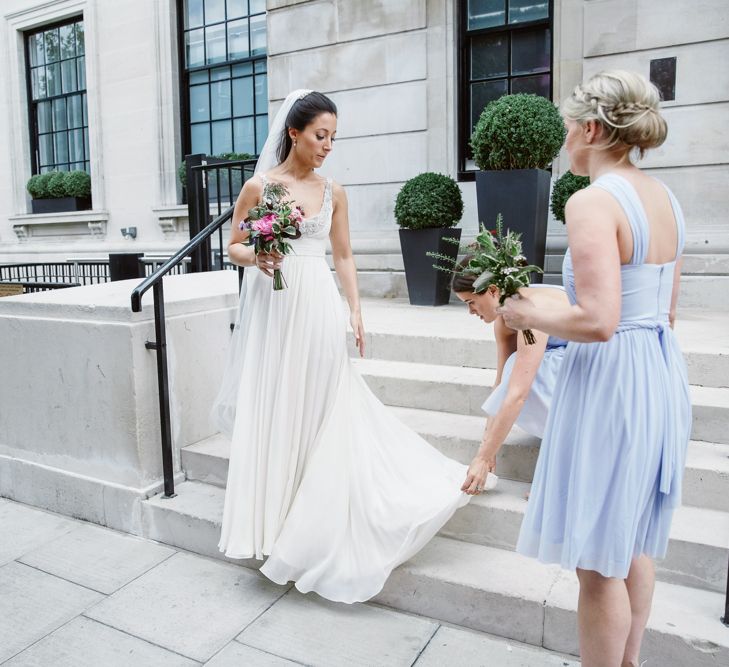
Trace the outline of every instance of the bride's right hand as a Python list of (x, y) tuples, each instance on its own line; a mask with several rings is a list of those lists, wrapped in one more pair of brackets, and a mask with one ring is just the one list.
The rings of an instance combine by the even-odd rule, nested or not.
[(255, 264), (263, 273), (269, 277), (273, 277), (273, 270), (281, 268), (282, 260), (282, 255), (275, 253), (271, 254), (261, 253), (255, 255)]

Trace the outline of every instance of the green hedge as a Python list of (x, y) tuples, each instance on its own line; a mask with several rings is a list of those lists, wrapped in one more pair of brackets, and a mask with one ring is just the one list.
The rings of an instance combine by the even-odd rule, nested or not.
[(442, 228), (456, 226), (461, 219), (463, 212), (463, 201), (460, 189), (457, 184), (451, 177), (437, 173), (425, 172), (411, 179), (404, 184), (397, 196), (394, 212), (397, 222), (401, 227), (409, 229)]
[(543, 97), (531, 94), (514, 94), (501, 96), (487, 105), (481, 114), (470, 140), (475, 163), (482, 170), (499, 170), (545, 168), (549, 166), (558, 153), (565, 139), (566, 131), (561, 117), (553, 102)]
[(555, 218), (563, 223), (565, 222), (565, 207), (568, 200), (575, 192), (588, 186), (591, 183), (589, 177), (575, 175), (570, 171), (566, 171), (555, 183), (552, 190), (551, 199), (551, 210)]
[[(224, 153), (218, 155), (210, 156), (216, 158), (234, 161), (255, 159), (255, 156), (247, 153)], [(178, 168), (178, 179), (184, 188), (186, 185), (186, 162), (183, 160)], [(234, 182), (237, 179), (233, 178)]]
[(33, 199), (45, 198), (84, 197), (91, 197), (91, 183), (89, 174), (84, 171), (71, 171), (69, 172), (49, 172), (32, 176), (27, 183), (26, 188)]

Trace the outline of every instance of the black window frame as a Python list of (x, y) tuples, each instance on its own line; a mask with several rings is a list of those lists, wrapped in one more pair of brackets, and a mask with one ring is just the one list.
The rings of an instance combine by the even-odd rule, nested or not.
[[(84, 88), (72, 92), (60, 93), (51, 97), (45, 97), (38, 100), (33, 99), (32, 70), (30, 49), (31, 37), (52, 30), (79, 23), (85, 24), (83, 13), (55, 22), (46, 24), (23, 32), (25, 64), (28, 122), (31, 153), (31, 174), (40, 174), (42, 168), (51, 167), (51, 171), (56, 171), (60, 165), (67, 165), (68, 171), (72, 171), (71, 166), (82, 163), (86, 172), (90, 173), (88, 101), (88, 82), (86, 74), (86, 47), (84, 38)], [(69, 160), (61, 162), (54, 162), (48, 165), (40, 165), (40, 137), (38, 115), (38, 105), (42, 102), (52, 102), (59, 99), (66, 99), (81, 95), (81, 104), (82, 122), (81, 126), (60, 131), (66, 132), (68, 141), (68, 133), (72, 130), (81, 130), (83, 160), (70, 160), (70, 144), (66, 144)], [(53, 138), (55, 159), (55, 137), (56, 131), (52, 129), (49, 133)], [(79, 57), (77, 53), (73, 60), (78, 61)], [(61, 72), (61, 81), (64, 76)]]
[[(232, 73), (232, 66), (250, 63), (253, 71), (252, 75), (254, 90), (252, 103), (253, 113), (249, 117), (253, 118), (254, 126), (254, 146), (256, 142), (258, 117), (265, 115), (268, 126), (268, 106), (266, 101), (265, 114), (258, 111), (255, 96), (255, 76), (265, 74), (268, 83), (268, 35), (266, 35), (266, 53), (252, 56), (196, 66), (191, 68), (187, 68), (186, 39), (186, 33), (199, 28), (205, 29), (211, 25), (228, 25), (227, 2), (225, 4), (225, 17), (221, 22), (206, 24), (203, 14), (203, 24), (198, 27), (189, 29), (185, 27), (185, 0), (177, 0), (176, 4), (177, 14), (177, 27), (179, 90), (181, 129), (181, 144), (183, 157), (192, 153), (192, 128), (190, 104), (190, 74), (198, 72), (208, 72), (209, 86), (214, 82), (209, 72), (224, 67), (231, 67), (231, 90), (232, 92), (232, 82), (236, 77)], [(228, 120), (232, 123), (236, 116), (233, 115), (233, 96), (231, 92), (230, 105), (230, 115), (220, 120)], [(212, 116), (209, 121), (203, 121), (210, 125), (210, 152), (213, 153), (212, 130)], [(265, 72), (256, 72), (256, 63), (265, 62)], [(246, 14), (247, 18), (267, 15), (267, 10), (253, 14)], [(235, 150), (234, 137), (233, 138), (232, 152), (240, 152)], [(210, 107), (212, 112), (212, 103)]]
[(511, 69), (512, 56), (511, 47), (511, 38), (514, 33), (528, 31), (537, 28), (548, 28), (550, 37), (549, 100), (553, 99), (554, 71), (554, 0), (548, 0), (548, 18), (508, 24), (508, 0), (504, 0), (506, 15), (506, 22), (500, 25), (469, 31), (467, 26), (468, 16), (468, 0), (459, 0), (456, 4), (456, 19), (458, 44), (457, 71), (457, 115), (457, 180), (463, 182), (474, 181), (476, 170), (466, 168), (468, 156), (468, 142), (470, 138), (470, 103), (471, 39), (485, 35), (505, 33), (509, 35), (508, 46), (508, 69), (506, 77), (495, 77), (494, 80), (506, 78), (507, 82), (507, 90), (511, 92), (511, 80), (522, 78), (528, 75), (512, 76)]

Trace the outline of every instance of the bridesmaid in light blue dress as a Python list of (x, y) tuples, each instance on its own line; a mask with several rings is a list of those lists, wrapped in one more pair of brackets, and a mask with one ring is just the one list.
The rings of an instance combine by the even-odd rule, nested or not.
[(630, 150), (637, 147), (640, 152), (664, 142), (667, 129), (658, 109), (658, 91), (640, 75), (613, 70), (599, 74), (578, 88), (562, 107), (568, 132), (566, 143), (573, 173), (590, 175), (591, 185), (570, 198), (566, 210), (569, 244), (562, 271), (571, 307), (557, 311), (538, 309), (526, 299), (509, 300), (500, 311), (508, 325), (520, 329), (532, 327), (569, 340), (553, 399), (517, 551), (577, 571), (580, 584), (578, 620), (583, 667), (638, 666), (642, 635), (650, 610), (654, 582), (653, 559), (665, 556), (673, 510), (680, 504), (682, 475), (692, 421), (686, 367), (672, 330), (684, 237), (684, 220), (678, 201), (664, 185), (630, 164)]
[[(469, 468), (462, 490), (471, 495), (477, 495), (487, 487), (488, 473), (495, 470), (497, 454), (514, 424), (533, 436), (542, 437), (567, 341), (538, 331), (534, 331), (535, 343), (527, 345), (518, 331), (508, 328), (496, 311), (499, 304), (500, 292), (494, 284), (479, 293), (473, 292), (473, 284), (477, 274), (462, 273), (471, 258), (467, 257), (459, 265), (453, 279), (452, 288), (459, 299), (468, 305), (470, 313), (476, 315), (486, 323), (493, 323), (497, 352), (497, 374), (494, 388), (482, 407), (488, 418), (480, 447)], [(521, 292), (543, 308), (563, 307), (569, 304), (564, 288), (548, 285), (532, 285)]]

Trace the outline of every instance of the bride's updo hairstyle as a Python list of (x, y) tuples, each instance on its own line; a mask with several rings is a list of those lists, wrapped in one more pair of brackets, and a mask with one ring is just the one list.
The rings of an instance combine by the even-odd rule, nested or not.
[(581, 123), (590, 120), (597, 120), (606, 131), (608, 150), (617, 146), (624, 146), (628, 149), (637, 148), (641, 158), (647, 149), (659, 146), (664, 142), (667, 134), (667, 125), (659, 110), (660, 95), (656, 87), (639, 74), (633, 72), (620, 70), (610, 70), (596, 74), (585, 83), (577, 86), (571, 96), (562, 103), (562, 112), (564, 117)]
[(478, 276), (478, 274), (472, 273), (464, 273), (465, 269), (473, 258), (475, 255), (468, 255), (461, 260), (456, 266), (451, 281), (451, 290), (455, 293), (469, 293), (474, 292), (473, 284)]
[(291, 128), (302, 131), (318, 116), (323, 113), (330, 113), (337, 116), (337, 108), (332, 100), (320, 92), (312, 91), (299, 99), (293, 104), (286, 118), (281, 140), (279, 143), (278, 158), (279, 163), (283, 163), (287, 157), (292, 147), (292, 141), (288, 132)]

